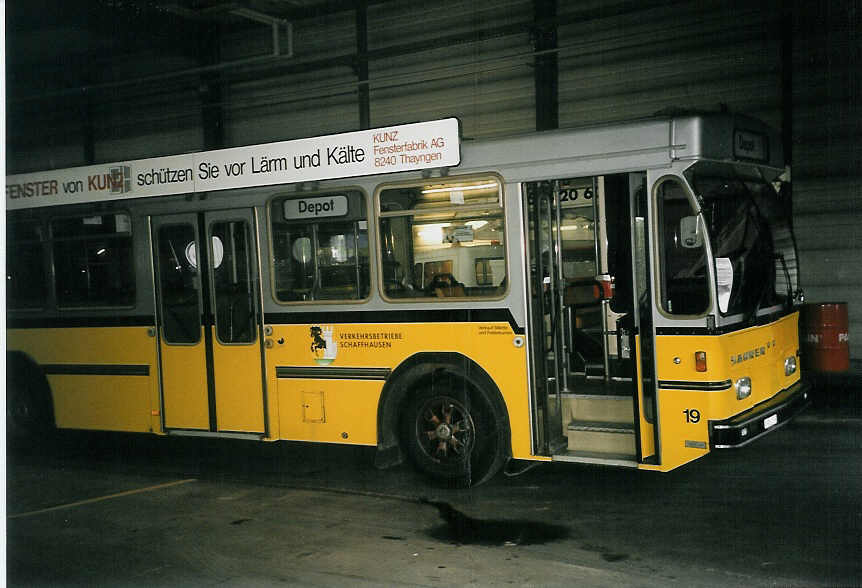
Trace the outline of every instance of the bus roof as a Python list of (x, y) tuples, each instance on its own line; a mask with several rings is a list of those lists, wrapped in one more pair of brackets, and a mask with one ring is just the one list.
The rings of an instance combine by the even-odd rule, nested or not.
[(778, 132), (759, 120), (741, 115), (725, 113), (710, 113), (660, 116), (611, 124), (596, 125), (520, 135), (464, 144), (461, 169), (478, 171), (489, 166), (506, 170), (506, 181), (532, 181), (550, 177), (572, 177), (575, 169), (580, 176), (668, 167), (675, 160), (710, 160), (754, 164), (776, 176), (785, 169), (781, 142)]

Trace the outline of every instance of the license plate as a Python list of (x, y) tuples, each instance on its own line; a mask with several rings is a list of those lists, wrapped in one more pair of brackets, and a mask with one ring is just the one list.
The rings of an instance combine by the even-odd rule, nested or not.
[(779, 415), (775, 414), (771, 416), (764, 419), (763, 423), (764, 429), (767, 429), (777, 424), (778, 422), (778, 416)]

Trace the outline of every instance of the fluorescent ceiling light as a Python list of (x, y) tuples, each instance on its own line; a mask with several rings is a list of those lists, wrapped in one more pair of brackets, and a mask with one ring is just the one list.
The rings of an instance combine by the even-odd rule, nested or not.
[(460, 191), (467, 191), (485, 189), (494, 188), (498, 187), (498, 183), (488, 183), (486, 184), (468, 186), (458, 186), (439, 188), (426, 189), (422, 190), (422, 194), (438, 193)]

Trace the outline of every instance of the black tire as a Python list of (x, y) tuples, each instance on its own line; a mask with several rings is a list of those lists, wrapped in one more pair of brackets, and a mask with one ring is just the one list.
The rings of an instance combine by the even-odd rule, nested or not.
[(33, 445), (47, 440), (48, 436), (55, 431), (53, 413), (49, 393), (44, 388), (24, 374), (16, 373), (7, 378), (6, 405), (6, 420), (7, 440), (11, 446)]
[(483, 392), (470, 386), (465, 380), (453, 373), (436, 374), (432, 381), (424, 383), (410, 399), (402, 418), (404, 440), (412, 460), (421, 471), (446, 485), (458, 487), (475, 486), (486, 481), (499, 471), (505, 459), (506, 436), (503, 416), (499, 415)]

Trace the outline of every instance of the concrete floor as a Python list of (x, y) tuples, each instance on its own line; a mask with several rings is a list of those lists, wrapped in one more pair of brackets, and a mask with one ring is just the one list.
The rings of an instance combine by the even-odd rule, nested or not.
[(373, 449), (97, 434), (64, 433), (53, 447), (17, 452), (7, 457), (7, 560), (9, 585), (211, 586), (516, 585), (601, 586), (860, 585), (862, 574), (862, 419), (844, 417), (822, 406), (747, 448), (718, 453), (668, 474), (555, 464), (539, 467), (517, 477), (499, 476), (479, 489), (451, 490), (430, 486), (407, 465), (382, 472), (372, 468)]

